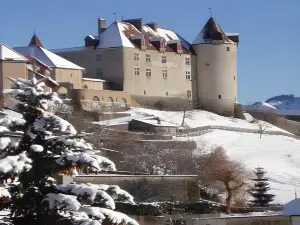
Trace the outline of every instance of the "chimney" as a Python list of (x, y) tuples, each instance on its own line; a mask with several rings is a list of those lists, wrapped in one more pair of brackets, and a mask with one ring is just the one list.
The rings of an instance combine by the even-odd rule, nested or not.
[(100, 37), (100, 34), (106, 30), (106, 20), (101, 18), (98, 18), (98, 37)]
[(136, 19), (132, 19), (124, 20), (121, 22), (126, 22), (131, 24), (137, 28), (141, 33), (142, 31), (142, 26), (144, 25), (143, 20), (142, 18), (138, 18)]
[(156, 22), (152, 22), (152, 23), (145, 24), (147, 25), (153, 30), (156, 32), (157, 30), (157, 23)]

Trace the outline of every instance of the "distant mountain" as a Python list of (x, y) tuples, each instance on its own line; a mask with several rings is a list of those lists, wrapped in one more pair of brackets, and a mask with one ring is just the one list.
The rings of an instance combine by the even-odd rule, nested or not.
[(244, 110), (254, 110), (274, 112), (279, 114), (286, 115), (295, 115), (299, 116), (300, 114), (300, 97), (295, 97), (295, 96), (291, 94), (289, 95), (280, 95), (272, 97), (268, 99), (264, 102), (257, 102), (251, 105), (244, 105)]
[(267, 103), (273, 106), (277, 109), (288, 110), (300, 110), (300, 97), (296, 97), (293, 95), (280, 95), (268, 99), (266, 102)]

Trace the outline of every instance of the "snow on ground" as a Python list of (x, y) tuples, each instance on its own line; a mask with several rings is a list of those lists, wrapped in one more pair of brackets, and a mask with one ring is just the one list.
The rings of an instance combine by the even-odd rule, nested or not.
[[(233, 159), (243, 163), (245, 167), (252, 171), (258, 165), (264, 168), (267, 172), (267, 176), (270, 180), (271, 190), (270, 192), (276, 195), (275, 199), (275, 203), (280, 203), (284, 204), (288, 202), (292, 199), (294, 199), (295, 193), (295, 188), (300, 192), (300, 140), (289, 137), (278, 135), (262, 135), (261, 139), (258, 134), (233, 132), (231, 131), (215, 130), (215, 131), (199, 136), (193, 137), (189, 137), (189, 140), (195, 140), (198, 146), (205, 145), (206, 148), (212, 147), (218, 145), (223, 146), (229, 156)], [(186, 137), (176, 139), (182, 140), (187, 139)]]
[[(188, 128), (193, 128), (211, 125), (232, 127), (253, 129), (258, 130), (258, 124), (249, 123), (248, 121), (227, 117), (221, 116), (207, 111), (201, 110), (194, 110), (192, 111), (187, 111), (184, 125), (190, 127)], [(152, 116), (159, 117), (163, 121), (175, 124), (176, 125), (181, 126), (182, 121), (183, 113), (182, 111), (162, 111), (143, 108), (132, 108), (124, 113), (131, 113), (131, 116), (127, 117), (119, 118), (115, 119), (96, 122), (95, 123), (102, 125), (114, 125), (127, 123), (133, 119), (133, 118), (137, 119), (141, 119)], [(260, 122), (266, 124), (267, 130), (280, 131), (287, 132), (266, 122)]]

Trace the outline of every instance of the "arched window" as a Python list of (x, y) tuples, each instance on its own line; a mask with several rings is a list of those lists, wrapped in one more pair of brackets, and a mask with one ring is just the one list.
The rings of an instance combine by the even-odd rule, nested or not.
[(84, 89), (88, 89), (88, 86), (86, 85), (83, 86)]
[(93, 99), (93, 101), (100, 101), (100, 99), (96, 96), (94, 96)]
[(127, 103), (126, 99), (122, 98), (120, 101), (121, 108), (122, 107), (127, 107)]
[(95, 96), (94, 95), (92, 102), (92, 107), (93, 109), (98, 108), (102, 107), (101, 106), (99, 97)]
[(66, 88), (62, 86), (60, 88), (59, 86), (58, 93), (61, 94), (66, 94), (67, 92), (67, 88)]
[(107, 103), (108, 101), (108, 106), (112, 106), (114, 102), (112, 97), (108, 97)]
[(67, 92), (68, 92), (67, 88), (60, 86), (62, 87), (59, 87), (58, 91), (57, 91), (60, 97), (64, 99), (65, 98), (67, 97)]

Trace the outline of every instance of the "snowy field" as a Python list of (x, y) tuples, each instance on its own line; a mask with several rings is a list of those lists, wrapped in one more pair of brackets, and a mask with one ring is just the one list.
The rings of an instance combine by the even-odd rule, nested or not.
[[(256, 134), (219, 130), (215, 130), (200, 136), (192, 137), (188, 137), (189, 140), (195, 140), (200, 146), (203, 142), (207, 148), (214, 146), (217, 144), (223, 146), (231, 158), (241, 162), (251, 171), (259, 165), (265, 168), (268, 173), (272, 190), (271, 192), (276, 195), (275, 202), (284, 204), (294, 198), (296, 188), (300, 191), (300, 140), (289, 137), (278, 135), (269, 135), (263, 134), (261, 138)], [(193, 110), (186, 113), (185, 125), (192, 128), (210, 125), (226, 126), (231, 127), (254, 129), (257, 130), (257, 125), (250, 123), (245, 120), (236, 119), (220, 116), (213, 113), (201, 110)], [(159, 117), (163, 121), (169, 122), (181, 126), (183, 112), (176, 112), (153, 110), (141, 108), (133, 108), (127, 111), (132, 116), (115, 119), (108, 121), (102, 121), (97, 123), (108, 125), (127, 123), (133, 118), (140, 119), (151, 116)], [(283, 130), (265, 122), (268, 130)], [(186, 141), (187, 137), (178, 138), (177, 139)]]
[[(223, 146), (227, 153), (231, 158), (244, 164), (247, 169), (252, 170), (259, 165), (267, 170), (267, 176), (270, 180), (271, 192), (276, 195), (275, 199), (275, 203), (286, 203), (294, 198), (295, 194), (295, 187), (298, 192), (298, 197), (300, 193), (300, 140), (288, 137), (277, 135), (264, 135), (259, 139), (259, 134), (243, 133), (219, 130), (214, 131), (197, 137), (189, 137), (190, 140), (195, 140), (199, 146), (204, 145), (208, 148), (218, 145)], [(183, 140), (187, 138), (178, 138), (176, 139)]]
[[(201, 110), (194, 110), (186, 112), (185, 124), (184, 125), (190, 128), (194, 128), (199, 127), (211, 125), (223, 126), (252, 129), (258, 130), (257, 124), (250, 123), (245, 120), (236, 119), (227, 117), (220, 116), (216, 114), (207, 111)], [(159, 117), (163, 121), (175, 124), (176, 125), (181, 126), (183, 114), (183, 112), (177, 111), (163, 111), (141, 108), (132, 108), (125, 113), (131, 113), (131, 116), (109, 120), (104, 121), (96, 122), (95, 123), (103, 125), (114, 125), (128, 123), (131, 119), (135, 118), (136, 119), (140, 119), (151, 116)], [(260, 122), (266, 125), (266, 130), (279, 131), (287, 132), (266, 122)]]

